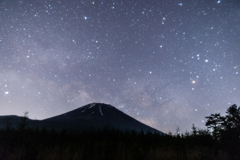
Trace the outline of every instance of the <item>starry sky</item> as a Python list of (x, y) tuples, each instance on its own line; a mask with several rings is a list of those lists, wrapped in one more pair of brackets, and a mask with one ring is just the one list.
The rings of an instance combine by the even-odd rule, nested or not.
[(206, 121), (205, 117), (213, 113), (225, 113), (227, 108), (234, 104), (240, 104), (240, 0), (234, 0), (87, 0), (0, 0), (0, 115), (23, 115), (23, 111), (28, 111), (30, 119), (42, 119), (55, 116), (93, 102), (108, 103), (140, 121), (164, 132), (170, 131), (175, 133), (178, 126), (182, 132), (190, 131), (193, 123), (200, 128), (204, 127)]

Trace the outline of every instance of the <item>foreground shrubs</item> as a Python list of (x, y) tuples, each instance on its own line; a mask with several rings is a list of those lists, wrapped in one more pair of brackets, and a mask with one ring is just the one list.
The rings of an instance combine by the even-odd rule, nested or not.
[(178, 136), (162, 136), (156, 133), (143, 133), (145, 132), (138, 133), (134, 131), (127, 131), (123, 132), (118, 130), (107, 128), (97, 131), (91, 131), (79, 133), (72, 133), (65, 131), (57, 132), (54, 130), (48, 131), (45, 129), (25, 129), (24, 131), (16, 130), (2, 130), (0, 133), (0, 159), (7, 160), (23, 160), (32, 159), (41, 160), (77, 160), (86, 159), (91, 160), (113, 159), (118, 160), (151, 159), (151, 160), (158, 159), (194, 159), (199, 160), (204, 159), (229, 159), (231, 158), (224, 149), (218, 149), (216, 146), (217, 142), (208, 135), (193, 135), (193, 134)]

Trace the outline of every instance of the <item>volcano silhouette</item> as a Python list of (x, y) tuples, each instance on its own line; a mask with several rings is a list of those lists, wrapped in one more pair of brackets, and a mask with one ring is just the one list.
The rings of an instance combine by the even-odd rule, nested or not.
[(164, 133), (144, 124), (131, 117), (114, 107), (108, 104), (100, 103), (92, 103), (87, 105), (86, 105), (76, 109), (57, 116), (56, 116), (42, 120), (29, 120), (29, 125), (41, 128), (43, 127), (47, 129), (53, 129), (60, 130), (65, 129), (71, 131), (80, 131), (98, 130), (103, 128), (108, 127), (116, 129), (123, 131), (130, 130), (128, 131), (134, 130), (138, 132), (142, 131), (147, 132), (158, 133), (164, 135)]

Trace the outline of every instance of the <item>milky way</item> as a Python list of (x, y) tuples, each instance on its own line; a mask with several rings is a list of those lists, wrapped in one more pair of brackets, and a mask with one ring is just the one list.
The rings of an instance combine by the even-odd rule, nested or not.
[(76, 0), (0, 0), (0, 115), (23, 115), (23, 111), (28, 111), (30, 119), (42, 119), (57, 115), (77, 108), (89, 103), (96, 102), (108, 103), (146, 124), (165, 132), (171, 131), (175, 132), (178, 126), (182, 132), (191, 129), (192, 123), (202, 129), (205, 124), (205, 117), (213, 113), (219, 113), (224, 114), (227, 108), (233, 104), (240, 104), (240, 2), (236, 0), (152, 0), (147, 1), (143, 0), (104, 0), (100, 1)]

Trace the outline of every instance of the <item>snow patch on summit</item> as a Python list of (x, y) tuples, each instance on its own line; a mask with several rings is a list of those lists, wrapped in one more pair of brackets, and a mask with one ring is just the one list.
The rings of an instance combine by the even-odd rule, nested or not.
[(91, 104), (89, 107), (89, 109), (95, 106), (95, 104)]
[(100, 112), (102, 116), (104, 116), (100, 105), (99, 108), (99, 112)]

